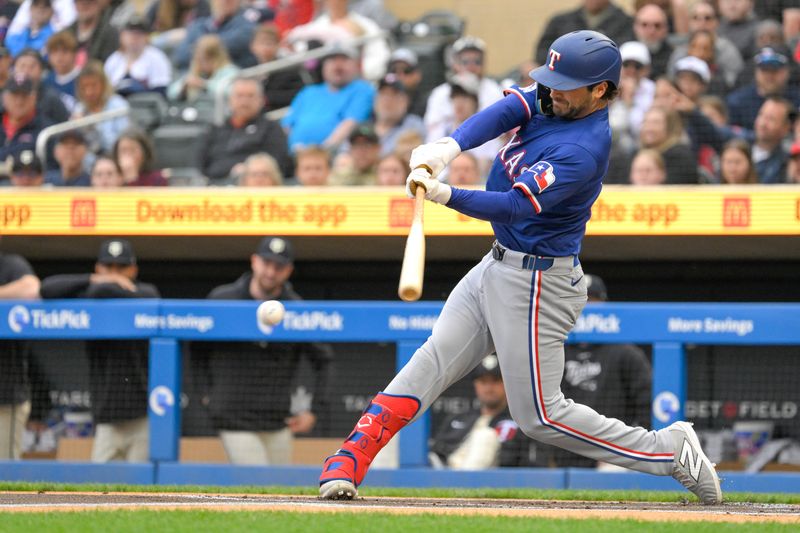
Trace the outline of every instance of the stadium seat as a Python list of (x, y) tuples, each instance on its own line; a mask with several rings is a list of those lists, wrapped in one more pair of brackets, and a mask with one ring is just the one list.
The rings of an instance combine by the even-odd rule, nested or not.
[(142, 129), (149, 132), (152, 131), (160, 125), (167, 112), (168, 105), (166, 100), (161, 94), (150, 92), (144, 92), (131, 95), (127, 99), (130, 106), (130, 119)]
[(156, 149), (156, 159), (158, 168), (197, 168), (198, 153), (209, 127), (207, 124), (168, 124), (158, 127), (152, 134), (153, 143)]
[(209, 183), (208, 178), (201, 173), (199, 169), (192, 167), (175, 167), (173, 168), (165, 168), (163, 171), (165, 177), (167, 177), (169, 186), (182, 187), (206, 187)]
[(212, 97), (203, 96), (190, 103), (171, 103), (168, 107), (163, 124), (191, 124), (195, 123), (212, 124), (214, 120), (215, 103)]

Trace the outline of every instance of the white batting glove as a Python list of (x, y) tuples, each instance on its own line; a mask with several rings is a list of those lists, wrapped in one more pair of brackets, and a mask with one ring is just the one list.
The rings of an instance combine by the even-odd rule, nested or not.
[(430, 177), (429, 173), (424, 168), (417, 168), (409, 174), (406, 183), (406, 193), (411, 198), (415, 198), (417, 187), (421, 186), (425, 191), (425, 199), (444, 205), (449, 201), (452, 191), (450, 186), (435, 179)]
[(430, 172), (430, 178), (436, 178), (441, 173), (445, 166), (461, 153), (461, 148), (457, 142), (452, 137), (445, 137), (434, 142), (421, 145), (413, 150), (410, 159), (410, 167), (414, 169), (421, 167), (427, 168)]

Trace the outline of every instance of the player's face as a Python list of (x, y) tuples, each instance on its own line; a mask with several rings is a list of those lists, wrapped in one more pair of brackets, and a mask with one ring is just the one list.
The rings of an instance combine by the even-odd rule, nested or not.
[(507, 403), (504, 385), (502, 379), (489, 375), (485, 375), (473, 380), (476, 396), (482, 406), (493, 410), (503, 409)]
[(584, 117), (593, 111), (593, 98), (592, 93), (586, 86), (567, 91), (562, 91), (551, 88), (551, 96), (553, 104), (553, 112), (557, 117), (572, 119)]

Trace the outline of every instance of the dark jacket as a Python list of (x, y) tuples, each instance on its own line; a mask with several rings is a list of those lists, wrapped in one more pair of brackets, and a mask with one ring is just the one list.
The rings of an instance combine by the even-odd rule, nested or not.
[(298, 70), (292, 69), (273, 72), (264, 80), (263, 84), (265, 99), (265, 111), (268, 111), (288, 107), (295, 96), (305, 85), (303, 80), (300, 75)]
[[(729, 113), (729, 118), (728, 123), (735, 126), (739, 126), (750, 130), (754, 129), (754, 122), (762, 105), (766, 99), (762, 96), (758, 94), (755, 81), (729, 94), (726, 101)], [(786, 98), (796, 106), (800, 105), (800, 89), (789, 85), (783, 95), (779, 95)]]
[[(148, 358), (149, 346), (147, 340), (98, 340), (85, 342), (90, 368), (89, 385), (94, 423), (114, 423), (146, 416), (148, 404)], [(136, 292), (130, 292), (113, 283), (90, 284), (90, 274), (77, 274), (75, 275), (57, 275), (43, 279), (41, 287), (42, 299), (68, 298), (159, 298), (159, 293), (155, 286), (146, 283), (136, 282)]]
[(200, 167), (203, 173), (212, 180), (224, 180), (229, 174), (233, 166), (244, 161), (247, 157), (259, 152), (266, 152), (275, 158), (284, 176), (288, 177), (293, 175), (293, 163), (289, 154), (286, 135), (278, 123), (270, 120), (259, 114), (241, 128), (234, 127), (230, 120), (220, 127), (211, 128), (207, 136), (200, 154)]
[(664, 160), (666, 168), (666, 184), (699, 184), (699, 177), (696, 157), (690, 146), (680, 143), (672, 146), (662, 152), (661, 154)]
[[(209, 412), (217, 430), (262, 431), (272, 431), (286, 427), (285, 420), (290, 414), (290, 401), (301, 360), (306, 357), (314, 372), (315, 378), (311, 410), (321, 422), (328, 418), (330, 376), (333, 351), (329, 345), (317, 343), (275, 343), (260, 341), (256, 342), (213, 342), (192, 344), (192, 365), (207, 369)], [(252, 274), (246, 273), (233, 283), (216, 287), (207, 298), (217, 300), (253, 300), (248, 290)], [(301, 300), (287, 282), (277, 300)]]
[[(630, 344), (567, 344), (565, 348), (565, 362), (564, 375), (561, 388), (566, 398), (587, 406), (607, 417), (619, 419), (631, 426), (650, 427), (652, 370), (646, 355), (637, 346)], [(554, 447), (553, 456), (556, 467), (592, 467), (596, 464), (594, 460)]]
[[(27, 401), (30, 397), (29, 367), (30, 363), (30, 345), (27, 341), (7, 340), (0, 340), (0, 405), (18, 404)], [(27, 275), (34, 275), (34, 271), (28, 262), (21, 256), (14, 254), (0, 254), (0, 285), (4, 285), (14, 282)]]
[(651, 67), (649, 77), (650, 79), (655, 80), (660, 77), (668, 74), (668, 68), (669, 60), (674, 50), (673, 46), (669, 42), (665, 40), (656, 52), (651, 51)]
[(618, 45), (628, 41), (635, 40), (632, 17), (614, 4), (609, 4), (607, 11), (597, 27), (590, 27), (585, 15), (583, 8), (555, 15), (550, 19), (538, 43), (534, 52), (535, 61), (541, 65), (546, 63), (547, 55), (550, 45), (559, 37), (572, 31), (590, 29), (602, 33), (613, 40)]
[[(548, 458), (541, 454), (537, 453), (540, 444), (527, 437), (513, 420), (507, 408), (491, 419), (488, 425), (497, 431), (498, 438), (501, 442), (498, 461), (498, 467), (521, 467), (548, 466)], [(446, 465), (448, 457), (458, 449), (467, 437), (481, 415), (480, 409), (473, 409), (467, 412), (450, 416), (441, 425), (429, 443), (431, 453), (435, 454)]]
[[(87, 54), (90, 59), (96, 59), (105, 62), (108, 57), (119, 48), (119, 36), (118, 31), (110, 24), (112, 9), (107, 8), (100, 17), (100, 19), (94, 31), (87, 41), (83, 43), (79, 42), (79, 49), (85, 48)], [(77, 20), (68, 28), (78, 40), (78, 23)]]
[(787, 169), (789, 157), (788, 153), (779, 145), (767, 158), (755, 163), (755, 167), (759, 178), (759, 182), (765, 184), (785, 183), (787, 180)]
[(41, 131), (50, 124), (49, 122), (37, 114), (32, 120), (23, 126), (14, 133), (13, 137), (8, 138), (4, 128), (0, 127), (0, 162), (5, 161), (8, 157), (18, 153), (23, 150), (35, 150), (36, 139)]

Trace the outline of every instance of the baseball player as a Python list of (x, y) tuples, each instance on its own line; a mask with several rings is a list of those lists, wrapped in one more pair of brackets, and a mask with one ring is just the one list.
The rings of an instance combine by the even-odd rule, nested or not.
[[(681, 421), (657, 432), (630, 426), (565, 398), (559, 387), (564, 369), (564, 342), (587, 301), (586, 281), (578, 258), (582, 238), (607, 170), (611, 139), (607, 108), (617, 91), (622, 63), (617, 45), (601, 33), (583, 30), (563, 35), (552, 43), (545, 64), (529, 73), (535, 84), (507, 89), (505, 98), (467, 120), (449, 137), (415, 148), (406, 190), (412, 197), (417, 187), (425, 187), (425, 198), (468, 215), (491, 222), (496, 238), (491, 251), (453, 289), (429, 338), (383, 392), (376, 395), (340, 449), (325, 461), (320, 480), (320, 497), (328, 499), (353, 499), (373, 457), (397, 431), (418, 416), (450, 385), (468, 373), (486, 355), (496, 350), (503, 375), (511, 414), (524, 433), (540, 441), (601, 461), (656, 475), (672, 475), (706, 504), (721, 503), (722, 495), (715, 468), (702, 451), (692, 425)], [(443, 168), (460, 153), (515, 128), (519, 128), (494, 161), (485, 191), (457, 189), (435, 179)]]

